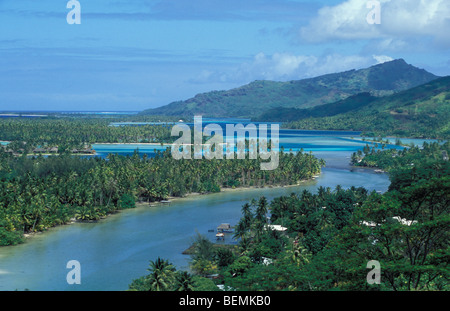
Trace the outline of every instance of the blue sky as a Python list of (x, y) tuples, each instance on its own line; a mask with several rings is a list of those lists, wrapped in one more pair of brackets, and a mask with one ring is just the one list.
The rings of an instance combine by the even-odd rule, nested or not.
[(301, 79), (323, 74), (367, 67), (388, 60), (400, 58), (413, 65), (441, 76), (450, 74), (450, 0), (380, 0), (381, 24), (369, 25), (365, 19), (370, 10), (365, 0), (325, 0), (313, 1), (277, 0), (81, 0), (81, 25), (70, 25), (65, 21), (69, 11), (66, 0), (0, 0), (0, 110), (23, 110), (34, 111), (53, 110), (138, 111), (189, 98), (203, 92), (228, 89), (263, 79), (282, 81)]

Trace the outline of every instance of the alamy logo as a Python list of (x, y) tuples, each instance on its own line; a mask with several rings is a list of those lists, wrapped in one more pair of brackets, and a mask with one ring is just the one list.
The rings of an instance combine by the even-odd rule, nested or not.
[(66, 19), (68, 24), (81, 24), (81, 5), (79, 1), (75, 0), (69, 0), (67, 4), (67, 9), (71, 9), (71, 10), (67, 15)]
[(372, 260), (367, 263), (367, 269), (372, 269), (367, 275), (367, 280), (368, 284), (372, 285), (373, 284), (381, 284), (381, 266), (379, 262), (375, 260)]
[(67, 283), (70, 285), (78, 284), (77, 285), (81, 284), (81, 265), (79, 261), (75, 260), (71, 260), (67, 263), (66, 267), (67, 269), (71, 269), (68, 273), (66, 277)]
[[(193, 131), (194, 144), (192, 144), (192, 139), (191, 128), (186, 124), (177, 124), (172, 128), (171, 135), (178, 136), (182, 133), (181, 137), (174, 142), (171, 149), (172, 157), (176, 159), (192, 159), (192, 155), (196, 159), (224, 159), (224, 144), (225, 146), (225, 155), (227, 160), (235, 159), (235, 154), (237, 154), (237, 159), (245, 159), (247, 152), (249, 159), (257, 159), (259, 152), (259, 157), (263, 160), (271, 160), (268, 162), (262, 162), (260, 166), (261, 170), (273, 170), (277, 168), (279, 163), (279, 124), (271, 124), (270, 133), (270, 149), (268, 146), (268, 129), (267, 124), (259, 124), (259, 128), (254, 124), (226, 124), (226, 144), (224, 141), (223, 130), (221, 126), (217, 124), (208, 124), (203, 128), (202, 116), (195, 116)], [(210, 137), (214, 132), (214, 135), (203, 144), (203, 137), (206, 136)], [(247, 139), (246, 133), (248, 133), (248, 140)], [(246, 141), (248, 141), (248, 149), (247, 145)]]
[(381, 24), (381, 5), (379, 1), (368, 1), (366, 6), (368, 9), (372, 9), (368, 14), (366, 17), (366, 19), (367, 23), (372, 25), (375, 24)]

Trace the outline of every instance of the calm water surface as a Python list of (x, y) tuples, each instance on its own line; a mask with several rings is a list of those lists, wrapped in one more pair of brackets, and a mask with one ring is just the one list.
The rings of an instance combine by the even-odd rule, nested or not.
[[(151, 207), (147, 206), (121, 212), (97, 223), (75, 224), (54, 228), (29, 240), (24, 244), (12, 247), (0, 247), (0, 290), (33, 290), (54, 291), (87, 290), (126, 290), (132, 280), (148, 273), (149, 260), (154, 260), (159, 256), (170, 260), (179, 269), (188, 269), (189, 257), (181, 254), (191, 243), (197, 233), (208, 236), (211, 240), (215, 240), (215, 233), (207, 232), (222, 223), (236, 224), (240, 217), (242, 205), (264, 194), (268, 199), (307, 189), (314, 191), (320, 186), (335, 188), (336, 184), (346, 188), (352, 186), (363, 186), (370, 190), (386, 191), (390, 181), (386, 174), (378, 174), (369, 169), (353, 169), (348, 164), (351, 153), (364, 147), (365, 143), (350, 139), (354, 133), (330, 132), (325, 135), (321, 133), (303, 133), (289, 131), (280, 136), (281, 144), (287, 149), (311, 151), (318, 157), (324, 158), (328, 163), (318, 178), (294, 187), (241, 190), (194, 197), (174, 201), (169, 205)], [(81, 285), (67, 285), (66, 276), (70, 269), (65, 268), (69, 260), (78, 260), (81, 264)], [(134, 151), (133, 146), (109, 146), (109, 153), (113, 149), (125, 154)], [(225, 242), (231, 242), (231, 237), (227, 236)]]

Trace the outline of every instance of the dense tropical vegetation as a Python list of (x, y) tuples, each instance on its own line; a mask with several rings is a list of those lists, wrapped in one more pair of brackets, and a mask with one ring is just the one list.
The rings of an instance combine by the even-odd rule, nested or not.
[(193, 275), (186, 271), (177, 271), (175, 267), (167, 260), (158, 257), (155, 261), (150, 261), (148, 271), (151, 272), (147, 275), (134, 280), (129, 286), (129, 291), (217, 291), (218, 289), (212, 281), (206, 278), (197, 275)]
[(387, 96), (376, 98), (372, 96), (361, 94), (339, 102), (316, 108), (272, 111), (272, 116), (275, 120), (290, 121), (283, 125), (288, 128), (323, 130), (352, 130), (363, 131), (366, 135), (375, 136), (386, 136), (448, 139), (450, 135), (450, 77), (443, 77), (411, 89)]
[(155, 158), (141, 157), (137, 152), (132, 156), (122, 156), (111, 154), (105, 159), (95, 157), (91, 158), (75, 157), (67, 153), (56, 156), (44, 157), (27, 157), (25, 153), (19, 157), (6, 152), (0, 146), (0, 246), (21, 243), (25, 233), (41, 231), (54, 226), (68, 223), (74, 219), (82, 221), (94, 221), (123, 208), (134, 207), (136, 201), (149, 202), (158, 201), (174, 197), (180, 197), (193, 192), (200, 193), (217, 192), (225, 187), (232, 188), (246, 186), (265, 186), (294, 184), (304, 179), (308, 179), (319, 173), (323, 162), (309, 154), (301, 153), (296, 154), (280, 152), (278, 170), (266, 171), (260, 170), (261, 159), (249, 159), (232, 161), (218, 160), (177, 160), (172, 158), (170, 149), (163, 152), (156, 152)]
[(155, 126), (150, 124), (137, 126), (112, 126), (111, 123), (116, 119), (88, 117), (84, 118), (78, 117), (50, 117), (46, 118), (33, 119), (21, 118), (6, 118), (0, 119), (0, 140), (12, 142), (8, 147), (17, 154), (28, 153), (32, 153), (35, 148), (42, 147), (58, 147), (60, 153), (77, 148), (82, 149), (95, 143), (152, 143), (171, 142), (175, 139), (171, 135), (171, 125), (163, 125)]
[[(338, 186), (334, 189), (319, 187), (315, 193), (306, 190), (277, 198), (269, 202), (263, 197), (242, 206), (242, 218), (235, 227), (235, 237), (240, 241), (236, 247), (216, 247), (204, 237), (198, 237), (194, 245), (190, 272), (197, 276), (220, 275), (214, 281), (226, 290), (435, 290), (449, 290), (450, 269), (448, 265), (450, 257), (449, 239), (450, 215), (450, 164), (448, 160), (449, 144), (424, 144), (423, 148), (406, 148), (400, 151), (377, 151), (369, 149), (360, 157), (356, 155), (358, 165), (377, 166), (389, 171), (391, 184), (387, 193), (368, 192), (364, 187), (344, 189)], [(381, 284), (369, 284), (367, 277), (369, 272), (367, 264), (372, 260), (378, 261), (381, 266)], [(279, 225), (287, 231), (275, 230), (274, 225)], [(141, 290), (156, 290), (146, 285)]]

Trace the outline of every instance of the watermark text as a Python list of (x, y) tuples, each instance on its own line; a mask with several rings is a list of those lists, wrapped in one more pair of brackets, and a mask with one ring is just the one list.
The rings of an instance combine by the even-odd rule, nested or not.
[[(225, 155), (227, 160), (240, 159), (245, 159), (248, 154), (248, 159), (257, 159), (259, 155), (261, 160), (268, 160), (268, 162), (262, 162), (260, 166), (261, 170), (273, 170), (278, 168), (279, 160), (279, 124), (271, 124), (270, 131), (270, 148), (268, 137), (268, 128), (267, 124), (259, 124), (259, 128), (254, 124), (226, 124), (225, 128), (226, 132), (226, 136), (224, 140), (223, 128), (220, 125), (212, 123), (203, 127), (202, 116), (194, 116), (193, 134), (189, 125), (185, 124), (177, 124), (172, 128), (171, 135), (176, 136), (182, 135), (172, 145), (171, 152), (174, 159), (201, 159), (204, 157), (209, 160), (214, 159), (223, 159)], [(203, 141), (204, 137), (210, 137), (204, 144)], [(192, 143), (192, 136), (195, 141)], [(211, 138), (212, 132), (214, 134)]]
[(80, 285), (81, 283), (81, 265), (79, 261), (75, 260), (71, 260), (67, 263), (66, 267), (67, 269), (71, 269), (67, 274), (66, 279), (68, 284), (71, 285), (75, 285), (73, 284)]
[(79, 1), (75, 0), (71, 0), (67, 2), (67, 9), (71, 9), (67, 15), (66, 19), (68, 24), (72, 25), (73, 24), (81, 24), (81, 5)]
[(366, 19), (367, 23), (372, 25), (375, 24), (381, 24), (381, 5), (379, 1), (378, 1), (370, 0), (372, 1), (368, 1), (366, 7), (369, 9), (373, 9), (367, 14)]

